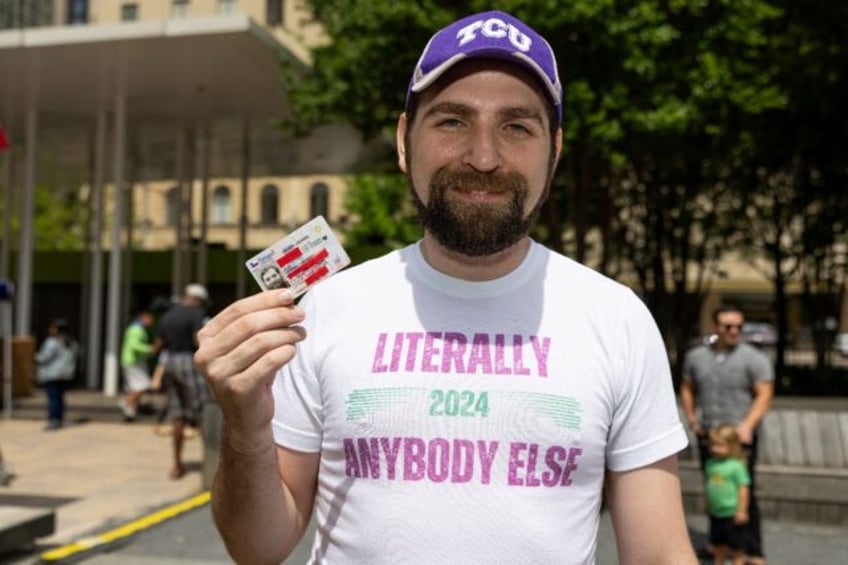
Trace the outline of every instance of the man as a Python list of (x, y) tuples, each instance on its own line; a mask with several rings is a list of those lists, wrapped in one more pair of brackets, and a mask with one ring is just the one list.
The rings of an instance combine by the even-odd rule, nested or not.
[(207, 388), (203, 377), (194, 365), (194, 354), (197, 349), (197, 333), (205, 322), (205, 306), (208, 301), (207, 289), (201, 284), (188, 284), (181, 301), (166, 312), (161, 319), (157, 344), (167, 352), (164, 364), (164, 379), (168, 396), (168, 405), (170, 414), (173, 420), (172, 437), (174, 464), (169, 475), (171, 479), (179, 479), (186, 473), (182, 457), (185, 427), (198, 425), (203, 406), (207, 399)]
[(260, 277), (267, 289), (276, 289), (288, 287), (288, 282), (283, 277), (279, 269), (275, 266), (271, 265), (263, 269), (260, 275)]
[(399, 167), (408, 176), (426, 233), (420, 242), (344, 272), (315, 286), (297, 307), (289, 290), (263, 292), (230, 305), (201, 330), (197, 359), (217, 397), (225, 421), (219, 469), (213, 490), (213, 510), (217, 525), (235, 562), (281, 562), (297, 544), (316, 505), (317, 532), (311, 562), (411, 563), (593, 563), (604, 479), (622, 563), (695, 563), (684, 522), (675, 455), (687, 442), (677, 414), (666, 355), (657, 328), (643, 304), (630, 290), (535, 243), (527, 236), (547, 195), (561, 147), (562, 94), (554, 54), (545, 40), (520, 20), (501, 12), (486, 12), (458, 21), (434, 35), (416, 66), (397, 133)]
[(702, 469), (709, 455), (709, 429), (722, 424), (733, 424), (746, 451), (748, 470), (751, 479), (749, 509), (749, 533), (746, 553), (756, 563), (763, 560), (759, 513), (755, 491), (755, 468), (757, 456), (757, 429), (770, 407), (773, 396), (774, 373), (771, 362), (762, 351), (742, 341), (740, 332), (745, 319), (742, 310), (734, 305), (723, 305), (715, 311), (713, 317), (716, 339), (710, 344), (701, 345), (686, 353), (681, 388), (681, 401), (689, 424), (697, 436)]
[(123, 334), (121, 353), (121, 364), (124, 376), (125, 395), (119, 402), (125, 421), (131, 422), (136, 419), (139, 406), (144, 393), (151, 389), (151, 380), (148, 360), (153, 351), (148, 332), (153, 323), (153, 314), (145, 309), (140, 309), (126, 329)]

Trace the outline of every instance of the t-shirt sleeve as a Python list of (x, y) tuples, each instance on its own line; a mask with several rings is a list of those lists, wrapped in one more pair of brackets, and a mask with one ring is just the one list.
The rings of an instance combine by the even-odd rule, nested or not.
[(682, 380), (686, 381), (691, 383), (694, 382), (694, 363), (692, 358), (693, 356), (694, 350), (689, 350), (685, 355), (683, 364), (682, 369), (682, 374), (681, 376)]
[(738, 461), (738, 465), (736, 467), (736, 484), (743, 486), (749, 486), (751, 483), (751, 479), (746, 466), (742, 461)]
[(317, 333), (313, 325), (316, 315), (316, 308), (308, 295), (299, 303), (307, 314), (303, 324), (307, 333), (306, 339), (297, 344), (297, 351), (293, 359), (277, 372), (272, 388), (275, 403), (275, 414), (271, 424), (276, 444), (301, 452), (315, 453), (321, 450), (322, 437), (323, 407), (319, 378), (315, 369), (314, 348), (314, 340), (309, 338)]
[(755, 351), (755, 355), (752, 355), (751, 363), (750, 364), (753, 382), (770, 382), (774, 381), (774, 370), (770, 358), (760, 351)]
[(627, 471), (648, 465), (676, 453), (686, 447), (688, 440), (681, 422), (673, 389), (667, 354), (659, 331), (648, 309), (634, 294), (623, 305), (617, 348), (620, 353), (615, 366), (616, 371), (614, 413), (608, 436), (606, 455), (608, 468), (613, 471)]

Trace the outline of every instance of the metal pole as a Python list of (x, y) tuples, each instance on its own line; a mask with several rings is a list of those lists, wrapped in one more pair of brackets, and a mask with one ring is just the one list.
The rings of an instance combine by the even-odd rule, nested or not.
[(12, 352), (12, 302), (0, 302), (0, 314), (2, 314), (2, 332), (3, 354), (3, 366), (2, 370), (4, 389), (4, 411), (6, 419), (11, 420), (12, 418), (13, 373)]
[[(10, 258), (11, 250), (10, 246), (11, 238), (11, 227), (12, 209), (16, 200), (13, 188), (14, 180), (14, 167), (13, 148), (9, 147), (3, 154), (3, 197), (2, 238), (0, 238), (0, 277), (10, 277)], [(10, 119), (4, 122), (8, 135), (13, 135), (13, 126)]]
[(185, 201), (184, 191), (185, 187), (184, 173), (185, 167), (185, 130), (180, 126), (177, 131), (176, 144), (176, 165), (175, 178), (177, 182), (176, 191), (176, 208), (174, 232), (175, 236), (175, 241), (172, 258), (172, 286), (171, 291), (172, 299), (179, 297), (184, 286), (183, 266), (181, 260), (184, 243)]
[(94, 390), (100, 386), (102, 339), (102, 330), (103, 268), (102, 251), (103, 185), (103, 177), (107, 129), (107, 114), (105, 109), (100, 109), (96, 116), (94, 170), (92, 186), (91, 227), (90, 251), (91, 255), (90, 272), (90, 301), (87, 360), (86, 383), (88, 388)]
[(107, 301), (107, 324), (106, 347), (104, 362), (104, 396), (115, 396), (118, 390), (119, 372), (118, 354), (121, 319), (121, 277), (122, 233), (124, 218), (123, 208), (124, 192), (123, 187), (124, 179), (126, 124), (126, 101), (122, 88), (115, 97), (114, 152), (113, 158), (114, 170), (113, 199), (114, 209), (112, 226), (109, 271), (109, 288)]
[(25, 119), (25, 165), (21, 212), (21, 227), (19, 237), (16, 306), (16, 331), (18, 335), (30, 335), (31, 322), (32, 288), (33, 230), (33, 224), (36, 183), (36, 156), (37, 110), (31, 107), (27, 111)]
[(250, 171), (251, 151), (250, 139), (251, 131), (251, 126), (249, 118), (244, 119), (242, 134), (242, 166), (240, 216), (239, 227), (239, 244), (237, 256), (238, 263), (236, 267), (237, 279), (237, 297), (243, 297), (246, 293), (246, 278), (244, 265), (246, 260), (247, 236), (247, 213), (248, 187)]
[(197, 269), (197, 281), (202, 284), (207, 285), (208, 245), (207, 241), (208, 233), (208, 189), (210, 173), (209, 168), (211, 149), (211, 138), (207, 120), (202, 129), (201, 177), (200, 212), (200, 232)]

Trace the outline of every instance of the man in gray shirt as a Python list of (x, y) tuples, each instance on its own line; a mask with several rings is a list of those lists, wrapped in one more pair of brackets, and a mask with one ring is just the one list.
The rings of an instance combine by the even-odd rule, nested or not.
[(763, 559), (759, 514), (755, 493), (755, 467), (757, 455), (757, 430), (759, 424), (769, 409), (773, 395), (774, 374), (771, 361), (762, 351), (742, 341), (741, 332), (744, 316), (740, 308), (732, 305), (719, 307), (713, 314), (716, 338), (712, 343), (698, 346), (688, 352), (685, 359), (681, 387), (681, 400), (689, 424), (697, 436), (702, 468), (710, 455), (708, 433), (711, 428), (721, 424), (734, 425), (740, 440), (746, 450), (748, 469), (751, 478), (749, 510), (749, 538), (746, 553), (755, 564)]

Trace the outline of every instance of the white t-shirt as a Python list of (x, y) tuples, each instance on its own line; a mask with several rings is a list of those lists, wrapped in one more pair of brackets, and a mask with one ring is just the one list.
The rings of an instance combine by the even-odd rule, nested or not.
[(676, 407), (666, 353), (654, 320), (632, 290), (534, 242), (520, 267), (505, 277), (488, 282), (470, 282), (448, 277), (426, 264), (416, 244), (343, 272), (313, 288), (303, 301), (307, 338), (273, 383), (277, 409), (272, 427), (277, 443), (298, 451), (321, 453), (316, 504), (318, 531), (311, 556), (314, 563), (593, 563), (604, 469), (620, 471), (642, 467), (683, 449), (687, 441)]

